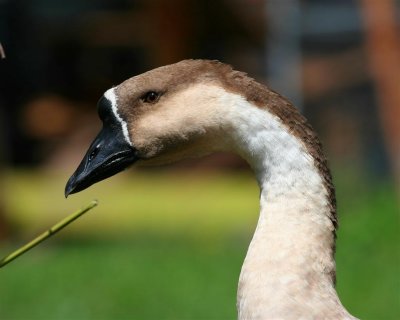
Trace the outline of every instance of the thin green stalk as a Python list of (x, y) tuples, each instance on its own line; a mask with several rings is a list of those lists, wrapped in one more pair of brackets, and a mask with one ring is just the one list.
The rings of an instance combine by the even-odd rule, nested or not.
[(97, 200), (93, 200), (90, 204), (75, 212), (68, 216), (40, 235), (25, 245), (0, 260), (0, 269), (24, 253), (28, 251), (56, 233), (84, 214), (85, 213), (93, 208), (98, 204)]

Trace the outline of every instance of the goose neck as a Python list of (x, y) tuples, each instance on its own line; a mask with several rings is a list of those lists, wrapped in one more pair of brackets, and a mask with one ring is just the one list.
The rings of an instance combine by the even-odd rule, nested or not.
[(341, 306), (334, 287), (335, 270), (334, 251), (335, 238), (334, 233), (335, 227), (332, 221), (328, 192), (323, 179), (311, 156), (300, 139), (291, 134), (278, 118), (266, 111), (252, 106), (241, 113), (236, 122), (235, 141), (237, 150), (249, 163), (254, 170), (261, 190), (260, 197), (260, 214), (256, 230), (248, 250), (240, 276), (238, 294), (239, 319), (257, 319), (257, 313), (279, 317), (289, 310), (294, 312), (314, 314), (313, 308), (324, 299), (324, 305), (317, 309), (320, 314), (328, 310), (341, 310)]

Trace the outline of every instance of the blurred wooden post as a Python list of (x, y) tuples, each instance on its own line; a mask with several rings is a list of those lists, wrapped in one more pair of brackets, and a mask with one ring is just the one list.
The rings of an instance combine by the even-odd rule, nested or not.
[(183, 59), (188, 58), (190, 38), (189, 38), (191, 26), (189, 6), (190, 2), (183, 0), (170, 0), (168, 1), (159, 0), (148, 2), (148, 15), (155, 26), (155, 37), (149, 39), (149, 43), (152, 48), (151, 52), (153, 60), (157, 66), (162, 65), (169, 64)]
[(0, 59), (5, 59), (6, 57), (5, 52), (1, 43), (0, 41)]
[(285, 1), (266, 1), (267, 36), (266, 42), (268, 43), (268, 47), (266, 59), (267, 63), (267, 73), (268, 82), (271, 88), (283, 94), (290, 99), (297, 108), (302, 109), (303, 105), (301, 67), (302, 62), (300, 37), (301, 35), (301, 6), (299, 0), (289, 0)]
[(395, 0), (360, 0), (361, 10), (365, 26), (366, 43), (372, 76), (376, 84), (376, 89), (379, 105), (379, 109), (385, 141), (387, 147), (394, 172), (398, 190), (400, 194), (400, 37), (397, 31), (396, 18), (396, 14), (397, 10)]

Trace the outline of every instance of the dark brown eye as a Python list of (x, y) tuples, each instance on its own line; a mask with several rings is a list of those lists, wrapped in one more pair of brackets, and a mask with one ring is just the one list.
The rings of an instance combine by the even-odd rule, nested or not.
[(159, 94), (153, 91), (148, 91), (142, 98), (142, 100), (146, 103), (153, 103), (157, 101), (159, 97)]

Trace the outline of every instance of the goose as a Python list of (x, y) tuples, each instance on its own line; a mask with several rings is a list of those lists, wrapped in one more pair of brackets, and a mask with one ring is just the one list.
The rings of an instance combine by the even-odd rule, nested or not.
[(335, 262), (334, 258), (337, 223), (335, 193), (330, 172), (320, 143), (314, 131), (299, 111), (280, 95), (252, 79), (245, 73), (234, 70), (231, 66), (218, 61), (204, 60), (185, 60), (174, 64), (161, 67), (131, 78), (106, 91), (98, 103), (98, 114), (104, 125), (76, 170), (67, 182), (65, 196), (78, 192), (127, 168), (135, 163), (139, 165), (159, 165), (190, 157), (197, 157), (219, 151), (236, 153), (245, 159), (255, 173), (260, 189), (260, 216), (240, 273), (237, 295), (238, 320), (273, 319), (355, 319), (342, 305), (335, 289)]

